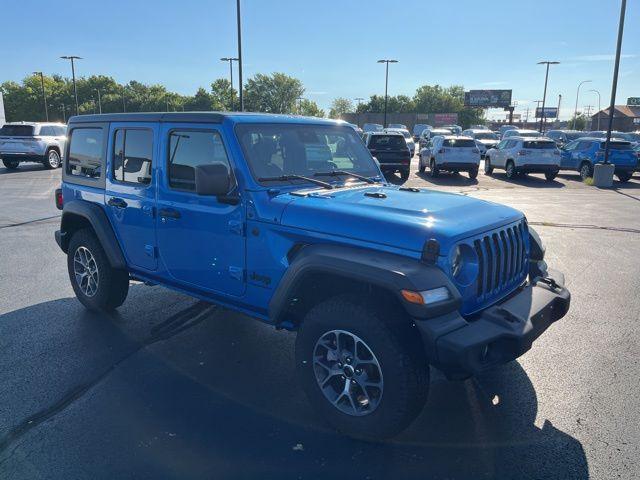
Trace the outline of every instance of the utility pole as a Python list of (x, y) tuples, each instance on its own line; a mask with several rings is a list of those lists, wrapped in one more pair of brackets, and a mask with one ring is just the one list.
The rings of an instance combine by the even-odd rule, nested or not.
[(558, 96), (558, 102), (556, 120), (559, 125), (560, 119), (559, 120), (560, 113), (560, 109), (562, 100), (562, 96), (560, 93)]
[(79, 107), (77, 90), (75, 74), (74, 60), (78, 60), (83, 58), (81, 57), (72, 55), (70, 56), (63, 56), (59, 58), (64, 59), (66, 59), (71, 61), (72, 74), (74, 94), (75, 99), (76, 115), (79, 115)]
[(96, 89), (97, 94), (98, 98), (99, 113), (102, 114), (101, 96), (101, 94), (100, 89)]
[(540, 133), (544, 132), (543, 131), (543, 124), (546, 123), (545, 105), (547, 88), (549, 71), (549, 65), (556, 65), (561, 62), (555, 61), (542, 61), (537, 63), (540, 65), (546, 65), (545, 83), (542, 103), (542, 107), (540, 125)]
[(63, 104), (62, 102), (61, 107), (63, 118), (63, 123), (66, 123), (66, 108), (64, 102)]
[(597, 130), (600, 131), (600, 127), (601, 109), (601, 96), (599, 91), (595, 89), (592, 89), (588, 91), (591, 92), (595, 92), (598, 96), (598, 107), (597, 116)]
[(387, 124), (387, 115), (388, 93), (388, 75), (389, 63), (398, 63), (398, 60), (392, 59), (382, 59), (377, 61), (377, 63), (386, 63), (385, 89), (384, 112), (383, 128), (386, 128)]
[(237, 8), (237, 25), (238, 47), (238, 65), (239, 87), (239, 94), (240, 112), (244, 111), (243, 91), (242, 68), (242, 55), (241, 32), (241, 15), (240, 0), (237, 0), (236, 4)]
[(360, 117), (359, 107), (362, 101), (364, 101), (364, 98), (362, 97), (357, 97), (353, 99), (357, 102), (356, 107), (356, 113), (357, 119), (356, 121), (358, 126), (360, 126), (360, 120), (359, 115)]
[(229, 63), (230, 81), (231, 88), (230, 93), (230, 111), (234, 111), (234, 107), (233, 96), (234, 98), (233, 89), (233, 73), (232, 62), (235, 61), (239, 61), (239, 59), (238, 58), (230, 57), (224, 57), (219, 60)]
[(579, 94), (581, 86), (585, 83), (589, 83), (593, 81), (591, 80), (586, 80), (579, 83), (577, 89), (575, 105), (574, 114), (573, 128), (575, 131), (578, 104)]
[(587, 127), (588, 121), (590, 124), (589, 119), (590, 121), (591, 110), (593, 107), (592, 105), (588, 105), (584, 107), (585, 112), (586, 110), (585, 117), (586, 115), (585, 124), (585, 131), (588, 130)]
[(615, 103), (617, 90), (617, 86), (621, 49), (623, 34), (626, 9), (626, 0), (622, 0), (621, 5), (618, 33), (617, 45), (615, 62), (612, 86), (611, 101), (609, 111), (609, 119), (606, 139), (605, 148), (605, 159), (604, 163), (609, 164), (609, 152), (611, 133), (613, 125), (613, 121), (615, 110)]
[(45, 89), (43, 73), (42, 71), (37, 71), (39, 72), (32, 72), (36, 75), (40, 75), (41, 84), (41, 88), (44, 106), (46, 122), (47, 121), (48, 123), (49, 119), (47, 101)]

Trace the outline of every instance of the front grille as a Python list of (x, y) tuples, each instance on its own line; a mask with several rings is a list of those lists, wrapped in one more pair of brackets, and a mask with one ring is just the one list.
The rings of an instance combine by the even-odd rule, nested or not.
[(479, 300), (492, 296), (521, 281), (526, 274), (527, 260), (525, 239), (528, 234), (525, 223), (523, 221), (488, 233), (481, 237), (474, 240), (473, 245), (478, 258), (478, 276), (476, 282), (476, 292)]

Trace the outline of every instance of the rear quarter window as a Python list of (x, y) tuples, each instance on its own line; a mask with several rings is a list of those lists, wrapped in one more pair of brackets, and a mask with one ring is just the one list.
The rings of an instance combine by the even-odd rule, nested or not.
[(66, 171), (67, 175), (89, 179), (99, 179), (103, 177), (104, 139), (103, 128), (76, 128), (71, 131), (71, 136), (69, 142), (69, 151), (67, 160)]
[(523, 145), (523, 148), (530, 149), (554, 149), (557, 147), (556, 146), (555, 142), (551, 141), (525, 141)]

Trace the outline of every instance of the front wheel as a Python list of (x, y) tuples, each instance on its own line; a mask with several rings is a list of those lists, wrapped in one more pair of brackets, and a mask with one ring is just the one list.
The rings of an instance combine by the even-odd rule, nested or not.
[(506, 167), (506, 176), (508, 179), (512, 179), (516, 177), (517, 173), (514, 162), (512, 161), (508, 161)]
[(18, 168), (19, 164), (19, 161), (15, 160), (13, 160), (3, 159), (2, 161), (4, 165), (7, 169), (13, 170)]
[(60, 154), (56, 150), (52, 149), (47, 152), (46, 157), (44, 164), (45, 168), (50, 169), (55, 169), (61, 166), (61, 161)]
[(585, 162), (581, 165), (580, 170), (580, 176), (583, 181), (587, 180), (589, 178), (593, 177), (593, 168), (591, 164), (587, 162)]
[(487, 175), (492, 175), (494, 169), (491, 163), (490, 157), (486, 156), (485, 155), (484, 172)]
[(425, 355), (417, 333), (412, 331), (411, 323), (400, 318), (393, 319), (395, 312), (383, 311), (383, 307), (375, 308), (373, 300), (349, 295), (341, 295), (326, 300), (312, 308), (305, 317), (296, 339), (296, 358), (298, 374), (310, 402), (334, 428), (355, 438), (380, 439), (396, 435), (408, 426), (422, 409), (428, 393), (429, 371)]
[(71, 238), (67, 255), (68, 274), (78, 300), (87, 308), (91, 310), (112, 310), (120, 306), (127, 297), (129, 285), (129, 277), (128, 272), (115, 269), (111, 266), (99, 241), (91, 229), (83, 229), (76, 232)]

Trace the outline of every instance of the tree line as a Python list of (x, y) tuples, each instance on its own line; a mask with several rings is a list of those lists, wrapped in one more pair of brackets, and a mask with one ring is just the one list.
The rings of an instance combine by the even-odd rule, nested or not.
[[(118, 83), (111, 76), (95, 75), (76, 79), (80, 114), (124, 112), (181, 111), (230, 111), (239, 109), (238, 93), (226, 78), (215, 79), (207, 88), (201, 87), (192, 95), (182, 95), (168, 90), (160, 84), (147, 85), (137, 81), (131, 81), (125, 84)], [(292, 114), (323, 117), (325, 113), (314, 101), (303, 98), (306, 89), (300, 80), (281, 73), (257, 74), (247, 80), (243, 90), (245, 111)], [(483, 109), (464, 107), (464, 89), (461, 85), (448, 87), (424, 85), (418, 88), (413, 96), (400, 95), (388, 97), (388, 113), (458, 113), (459, 123), (464, 126), (484, 122)], [(4, 98), (7, 121), (29, 121), (44, 120), (45, 116), (40, 75), (35, 74), (25, 78), (22, 82), (6, 81), (0, 85)], [(50, 121), (63, 121), (75, 113), (75, 102), (72, 80), (58, 75), (44, 76), (44, 85)], [(368, 101), (355, 105), (351, 100), (340, 97), (333, 100), (329, 113), (329, 118), (339, 118), (346, 113), (384, 112), (384, 95), (372, 95)]]

